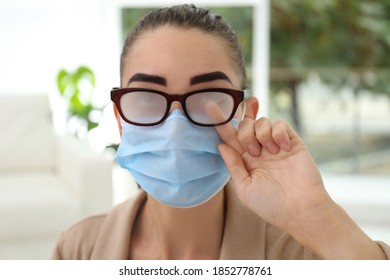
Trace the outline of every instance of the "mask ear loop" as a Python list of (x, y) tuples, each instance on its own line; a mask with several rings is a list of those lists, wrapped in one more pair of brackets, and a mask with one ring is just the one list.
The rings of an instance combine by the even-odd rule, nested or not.
[(120, 118), (120, 122), (122, 126), (125, 124), (126, 124), (126, 122), (121, 116)]
[(241, 121), (244, 119), (246, 111), (246, 98), (244, 98), (244, 99), (241, 103), (240, 105), (241, 107), (242, 112), (240, 120)]
[(250, 90), (249, 88), (245, 88), (244, 91), (244, 98), (242, 102), (243, 103), (242, 106), (242, 112), (241, 121), (245, 118), (246, 108), (246, 102), (247, 98), (251, 96)]
[(247, 89), (245, 89), (244, 92), (244, 97), (243, 101), (239, 104), (235, 114), (233, 118), (230, 122), (230, 123), (237, 131), (240, 122), (245, 118), (246, 106), (246, 101), (248, 93)]
[(239, 105), (236, 112), (234, 117), (233, 118), (240, 122), (244, 119), (246, 110), (246, 103), (247, 97), (251, 96), (250, 95), (249, 90), (247, 87), (244, 91), (244, 98), (242, 102)]

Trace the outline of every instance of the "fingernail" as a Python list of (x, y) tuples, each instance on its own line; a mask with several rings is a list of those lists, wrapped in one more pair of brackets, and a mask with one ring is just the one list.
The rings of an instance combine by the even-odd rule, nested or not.
[(280, 149), (279, 148), (274, 142), (271, 142), (266, 145), (266, 146), (269, 152), (273, 153), (274, 154), (278, 153)]
[(254, 156), (259, 156), (260, 154), (260, 147), (256, 146), (258, 145), (252, 144), (248, 146), (248, 150), (251, 155)]
[(290, 143), (286, 142), (287, 141), (282, 141), (281, 144), (281, 149), (286, 152), (290, 151), (291, 147)]

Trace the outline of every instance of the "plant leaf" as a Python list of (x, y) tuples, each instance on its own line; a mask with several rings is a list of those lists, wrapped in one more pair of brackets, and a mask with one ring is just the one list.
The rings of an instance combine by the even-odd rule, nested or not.
[(58, 72), (57, 77), (57, 86), (59, 90), (61, 95), (63, 95), (66, 89), (69, 84), (70, 79), (69, 74), (66, 70), (62, 69)]
[(77, 116), (81, 118), (82, 115), (84, 110), (84, 106), (81, 101), (79, 97), (78, 91), (76, 91), (73, 95), (70, 100), (69, 107), (69, 109), (72, 114)]
[(77, 69), (76, 74), (78, 77), (78, 81), (82, 79), (84, 79), (90, 82), (93, 88), (96, 86), (96, 80), (95, 75), (91, 69), (89, 67), (85, 66), (81, 66)]
[(91, 120), (88, 120), (87, 125), (87, 130), (89, 131), (97, 127), (99, 123), (90, 121)]

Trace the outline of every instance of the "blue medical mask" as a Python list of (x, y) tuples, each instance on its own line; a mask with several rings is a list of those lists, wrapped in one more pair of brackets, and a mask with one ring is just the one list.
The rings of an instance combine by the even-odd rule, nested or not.
[(194, 125), (189, 121), (181, 110), (174, 110), (164, 122), (155, 126), (137, 126), (122, 122), (122, 139), (117, 154), (117, 162), (123, 168), (129, 171), (140, 186), (150, 195), (162, 203), (179, 208), (194, 207), (207, 201), (222, 189), (230, 177), (223, 160), (217, 148), (222, 141), (218, 135), (214, 127), (202, 127)]

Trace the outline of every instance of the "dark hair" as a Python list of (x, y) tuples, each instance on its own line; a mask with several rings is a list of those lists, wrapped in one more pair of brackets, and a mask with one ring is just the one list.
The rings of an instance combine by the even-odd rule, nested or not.
[(121, 56), (120, 67), (120, 75), (123, 75), (125, 60), (129, 51), (134, 43), (144, 32), (152, 30), (165, 25), (172, 25), (172, 26), (184, 29), (189, 29), (193, 28), (198, 29), (206, 33), (214, 35), (222, 39), (227, 45), (231, 51), (233, 60), (235, 64), (237, 72), (240, 76), (241, 81), (241, 85), (244, 89), (246, 85), (246, 74), (244, 57), (242, 49), (235, 31), (232, 28), (220, 15), (210, 13), (207, 9), (197, 7), (193, 4), (189, 5), (181, 5), (157, 9), (145, 15), (138, 23), (128, 35), (124, 44)]

